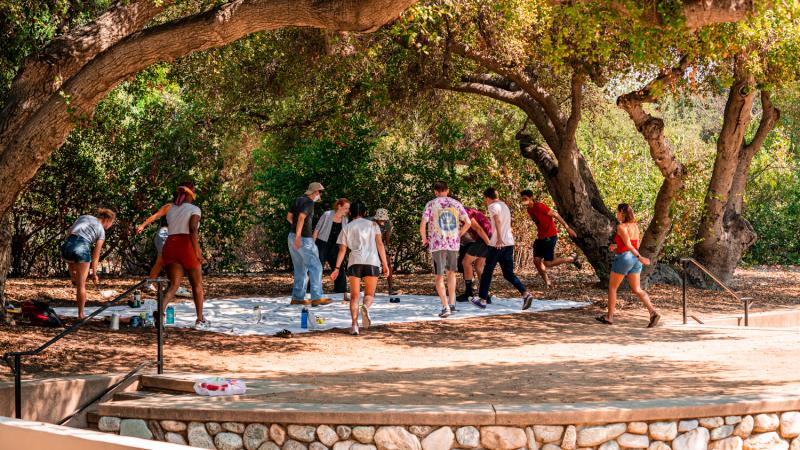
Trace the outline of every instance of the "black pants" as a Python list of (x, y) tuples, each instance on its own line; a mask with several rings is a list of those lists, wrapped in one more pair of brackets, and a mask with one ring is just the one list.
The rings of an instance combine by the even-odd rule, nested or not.
[[(320, 260), (324, 268), (326, 261), (330, 267), (331, 271), (335, 268), (339, 250), (339, 246), (334, 242), (329, 243), (318, 239), (315, 242), (317, 246)], [(338, 278), (334, 282), (334, 293), (346, 293), (348, 290), (348, 285), (346, 271), (346, 263), (343, 259), (342, 265), (340, 267)]]
[(526, 288), (514, 272), (514, 245), (503, 247), (499, 249), (495, 247), (489, 247), (484, 268), (482, 274), (480, 282), (479, 297), (487, 300), (495, 266), (499, 264), (501, 268), (504, 278), (513, 285), (521, 293), (526, 292)]

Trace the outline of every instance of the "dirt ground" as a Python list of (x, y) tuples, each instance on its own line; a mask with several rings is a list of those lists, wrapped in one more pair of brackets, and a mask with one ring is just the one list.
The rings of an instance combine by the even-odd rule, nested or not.
[[(441, 321), (397, 324), (375, 327), (357, 338), (337, 329), (289, 338), (231, 336), (170, 328), (166, 341), (166, 370), (173, 371), (234, 374), (238, 376), (275, 379), (312, 384), (315, 389), (275, 395), (275, 401), (431, 404), (443, 402), (572, 402), (670, 397), (684, 392), (688, 395), (730, 395), (800, 387), (796, 364), (800, 353), (800, 334), (795, 330), (720, 329), (680, 326), (680, 286), (654, 286), (649, 292), (666, 319), (658, 329), (644, 329), (648, 315), (635, 298), (624, 292), (625, 305), (613, 327), (598, 325), (592, 318), (605, 307), (605, 291), (595, 287), (593, 275), (559, 267), (553, 273), (555, 288), (545, 293), (535, 272), (521, 276), (538, 298), (588, 300), (593, 304), (586, 309), (464, 319), (455, 316)], [(50, 348), (43, 356), (25, 360), (26, 377), (47, 377), (66, 374), (122, 372), (155, 355), (154, 330), (130, 329), (113, 332), (99, 324), (90, 326)], [(754, 297), (754, 311), (800, 307), (800, 269), (760, 267), (738, 270), (734, 287), (741, 295)], [(289, 294), (290, 274), (252, 276), (209, 277), (206, 284), (208, 298)], [(11, 279), (8, 293), (12, 300), (44, 299), (55, 305), (71, 305), (74, 293), (66, 279)], [(702, 318), (737, 314), (742, 307), (722, 292), (689, 290), (690, 312)], [(33, 348), (59, 331), (32, 327), (0, 325), (0, 352)], [(430, 275), (397, 275), (396, 286), (404, 293), (431, 294), (433, 287)], [(132, 283), (132, 279), (106, 279), (102, 287), (120, 290)], [(499, 296), (514, 294), (499, 276), (494, 288)], [(0, 380), (11, 378), (7, 367), (1, 367)]]

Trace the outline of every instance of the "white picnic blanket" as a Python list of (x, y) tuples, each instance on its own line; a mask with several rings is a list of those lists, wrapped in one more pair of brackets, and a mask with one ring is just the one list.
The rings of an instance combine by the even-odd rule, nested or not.
[[(309, 308), (309, 329), (301, 328), (301, 305), (290, 305), (290, 297), (261, 297), (226, 299), (209, 299), (204, 302), (204, 314), (211, 324), (204, 330), (234, 335), (272, 335), (281, 330), (288, 329), (294, 333), (340, 328), (349, 328), (351, 322), (348, 304), (341, 302), (342, 294), (331, 294), (332, 304)], [(521, 311), (521, 299), (497, 299), (485, 309), (480, 309), (469, 303), (457, 303), (457, 312), (445, 319), (437, 317), (442, 307), (438, 297), (418, 295), (399, 295), (400, 303), (390, 303), (388, 294), (377, 294), (374, 305), (370, 309), (370, 315), (373, 325), (434, 320), (456, 320), (464, 318), (586, 307), (588, 302), (562, 300), (535, 300), (529, 311)], [(192, 301), (181, 301), (173, 304), (175, 311), (175, 324), (166, 327), (191, 328), (197, 318)], [(130, 308), (126, 306), (111, 307), (100, 315), (108, 316), (116, 312), (122, 317), (137, 315), (144, 311), (155, 309), (153, 300), (146, 300), (141, 308)], [(77, 307), (58, 307), (54, 310), (61, 316), (77, 317)], [(261, 319), (259, 323), (253, 309), (260, 305)], [(86, 308), (87, 315), (97, 308)], [(321, 318), (322, 323), (318, 325), (315, 317)]]

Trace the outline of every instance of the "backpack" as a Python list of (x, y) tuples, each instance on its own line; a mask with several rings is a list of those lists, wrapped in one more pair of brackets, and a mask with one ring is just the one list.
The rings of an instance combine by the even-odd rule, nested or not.
[(49, 327), (62, 327), (63, 323), (52, 308), (47, 303), (36, 300), (27, 301), (22, 304), (22, 317), (33, 325)]

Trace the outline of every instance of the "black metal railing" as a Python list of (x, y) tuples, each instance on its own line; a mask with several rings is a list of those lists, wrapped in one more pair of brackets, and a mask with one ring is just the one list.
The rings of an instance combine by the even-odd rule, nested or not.
[(749, 309), (754, 298), (746, 297), (741, 297), (732, 290), (726, 285), (712, 272), (693, 258), (682, 258), (680, 261), (682, 268), (682, 306), (683, 324), (687, 324), (687, 297), (688, 273), (687, 269), (690, 264), (696, 267), (712, 279), (716, 283), (735, 299), (743, 304), (744, 316), (744, 326), (749, 326)]
[(34, 350), (4, 353), (2, 358), (11, 368), (14, 375), (15, 397), (15, 418), (22, 419), (22, 357), (38, 355), (52, 345), (80, 328), (93, 318), (107, 309), (118, 305), (134, 291), (149, 283), (157, 283), (157, 320), (154, 321), (157, 333), (157, 357), (156, 362), (158, 374), (163, 374), (163, 292), (162, 283), (168, 283), (168, 280), (160, 278), (148, 278), (139, 282), (112, 300), (106, 303), (86, 317), (70, 326), (57, 335)]

